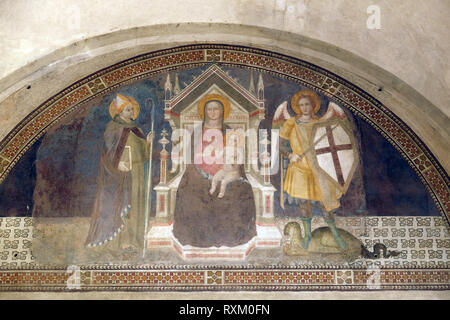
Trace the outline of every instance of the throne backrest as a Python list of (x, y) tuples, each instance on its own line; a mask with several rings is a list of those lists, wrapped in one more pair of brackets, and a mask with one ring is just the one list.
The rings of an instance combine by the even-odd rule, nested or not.
[[(250, 116), (248, 111), (237, 102), (230, 96), (216, 85), (212, 85), (209, 89), (200, 95), (190, 104), (180, 112), (180, 120), (179, 125), (181, 129), (186, 129), (188, 133), (193, 131), (195, 126), (199, 125), (203, 122), (198, 112), (198, 103), (204, 96), (212, 94), (218, 94), (226, 98), (230, 103), (230, 113), (227, 119), (223, 122), (232, 129), (237, 129), (245, 134), (249, 128), (249, 120)], [(257, 145), (257, 141), (252, 141), (251, 137), (245, 136), (244, 147), (244, 152), (246, 159), (245, 161), (246, 165), (246, 170), (250, 170), (248, 158), (250, 156), (250, 152), (258, 150), (253, 150), (253, 147)], [(184, 153), (186, 152), (187, 144), (185, 143), (182, 148)], [(185, 163), (182, 163), (182, 171), (185, 167)]]

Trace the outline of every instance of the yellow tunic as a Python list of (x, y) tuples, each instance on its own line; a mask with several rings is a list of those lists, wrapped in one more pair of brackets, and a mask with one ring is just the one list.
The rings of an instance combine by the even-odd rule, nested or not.
[[(342, 195), (335, 186), (330, 179), (320, 172), (313, 152), (308, 152), (301, 160), (294, 163), (290, 162), (288, 166), (284, 182), (284, 190), (292, 197), (303, 199), (318, 201), (322, 202), (326, 210), (330, 211), (339, 207), (340, 205), (339, 199)], [(296, 124), (296, 118), (291, 116), (283, 125), (280, 133), (280, 137), (289, 141), (293, 153), (300, 156), (310, 147), (311, 135), (314, 123), (318, 121), (316, 120), (306, 123)]]

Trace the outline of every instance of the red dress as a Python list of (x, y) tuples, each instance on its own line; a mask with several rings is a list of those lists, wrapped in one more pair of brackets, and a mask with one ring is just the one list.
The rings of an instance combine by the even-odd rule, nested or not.
[[(208, 140), (208, 133), (204, 130), (202, 136), (202, 144), (198, 143), (194, 148), (195, 152), (194, 159), (195, 164), (188, 164), (177, 191), (176, 205), (174, 215), (174, 227), (173, 232), (176, 238), (184, 245), (190, 245), (198, 247), (218, 247), (223, 246), (232, 247), (246, 243), (256, 235), (256, 227), (255, 223), (256, 215), (253, 192), (250, 184), (243, 178), (228, 184), (224, 198), (218, 198), (219, 189), (218, 187), (213, 195), (209, 194), (212, 176), (223, 167), (223, 157), (221, 144), (219, 140)], [(240, 166), (241, 176), (245, 177), (244, 169)], [(216, 149), (212, 148), (212, 143), (216, 143)]]

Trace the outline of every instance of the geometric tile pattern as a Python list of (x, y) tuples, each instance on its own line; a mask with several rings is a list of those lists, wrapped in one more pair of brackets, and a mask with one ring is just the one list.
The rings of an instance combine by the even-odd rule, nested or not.
[(353, 266), (359, 266), (382, 265), (388, 267), (398, 266), (411, 267), (450, 267), (450, 236), (448, 227), (442, 217), (349, 217), (345, 218), (337, 218), (338, 224), (357, 237), (371, 250), (376, 243), (383, 243), (390, 250), (401, 251), (400, 255), (388, 259), (370, 260), (358, 260), (353, 262)]
[[(324, 290), (341, 290), (450, 289), (450, 236), (444, 220), (440, 217), (335, 217), (338, 227), (344, 228), (362, 240), (366, 245), (371, 246), (375, 243), (384, 243), (389, 249), (401, 251), (401, 255), (390, 259), (368, 260), (363, 259), (340, 266), (283, 266), (269, 267), (205, 266), (175, 266), (169, 270), (159, 267), (108, 266), (100, 265), (51, 269), (34, 264), (31, 251), (32, 231), (32, 218), (0, 218), (0, 258), (5, 257), (0, 268), (0, 291), (73, 290), (150, 290)], [(324, 225), (322, 218), (313, 218), (313, 229)]]
[[(410, 270), (406, 271), (400, 270), (382, 270), (380, 273), (380, 282), (385, 285), (390, 284), (446, 284), (448, 285), (450, 281), (449, 274), (450, 276), (450, 270), (444, 271), (418, 270)], [(354, 284), (367, 284), (367, 282), (372, 275), (371, 272), (365, 271), (354, 271)]]
[(0, 285), (18, 285), (16, 286), (25, 285), (38, 285), (61, 286), (66, 286), (68, 280), (70, 276), (70, 274), (66, 272), (54, 271), (28, 271), (24, 272), (20, 271), (14, 271), (10, 272), (2, 272), (0, 278)]
[(93, 283), (101, 285), (140, 285), (138, 284), (147, 285), (158, 285), (162, 286), (167, 285), (185, 285), (204, 284), (205, 280), (204, 272), (166, 271), (158, 271), (150, 272), (138, 271), (140, 272), (132, 271), (123, 271), (109, 272), (103, 271), (99, 272), (95, 271), (92, 275), (92, 279)]
[[(450, 233), (445, 221), (440, 217), (335, 217), (337, 226), (346, 230), (359, 238), (370, 251), (376, 243), (384, 243), (389, 250), (400, 251), (400, 255), (387, 259), (368, 260), (360, 259), (351, 262), (347, 267), (368, 267), (373, 266), (396, 267), (441, 267), (450, 268)], [(32, 241), (33, 235), (32, 218), (15, 217), (13, 218), (0, 218), (0, 269), (31, 268), (37, 267), (32, 254)], [(314, 217), (312, 221), (312, 230), (326, 225), (322, 218)], [(213, 273), (207, 277), (216, 284), (224, 280)], [(280, 230), (289, 220), (279, 222)]]
[(266, 285), (283, 284), (313, 284), (317, 285), (326, 284), (335, 284), (335, 271), (281, 271), (277, 272), (269, 271), (225, 271), (224, 274), (225, 283), (232, 284), (249, 285), (262, 284)]
[[(224, 45), (201, 44), (181, 47), (154, 52), (127, 60), (93, 74), (77, 82), (49, 99), (28, 116), (0, 142), (0, 184), (26, 150), (56, 122), (74, 111), (84, 103), (123, 84), (169, 70), (198, 66), (210, 63), (219, 63), (267, 72), (292, 80), (335, 99), (351, 110), (355, 114), (364, 119), (384, 136), (402, 155), (416, 172), (447, 221), (450, 213), (450, 185), (448, 176), (424, 144), (411, 129), (385, 106), (356, 86), (326, 70), (301, 60), (263, 50), (245, 47)], [(426, 252), (426, 256), (441, 254)]]
[(0, 268), (34, 267), (34, 258), (31, 253), (32, 241), (32, 218), (9, 217), (11, 218), (0, 218)]

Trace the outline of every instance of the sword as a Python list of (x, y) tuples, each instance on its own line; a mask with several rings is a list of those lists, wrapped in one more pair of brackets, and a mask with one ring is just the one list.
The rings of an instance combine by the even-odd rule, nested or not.
[(152, 111), (151, 112), (151, 121), (152, 121), (150, 134), (151, 132), (152, 136), (149, 145), (149, 164), (148, 169), (147, 184), (145, 210), (145, 214), (144, 237), (144, 245), (142, 257), (145, 258), (146, 251), (147, 247), (147, 243), (146, 239), (148, 226), (150, 218), (151, 202), (151, 198), (152, 176), (152, 153), (154, 136), (154, 123), (155, 107), (152, 99), (148, 99), (147, 104), (151, 106)]

